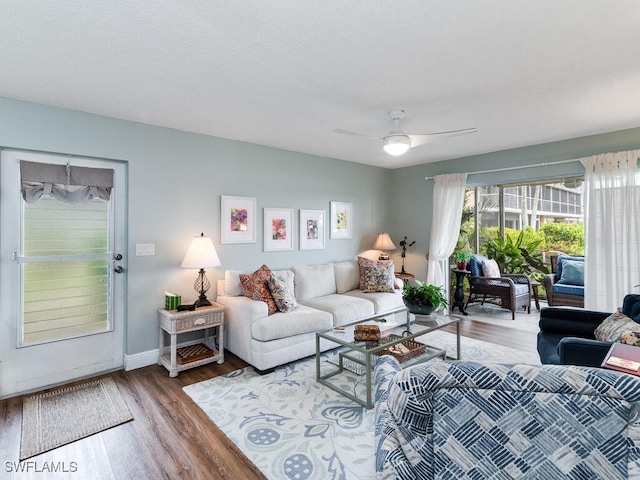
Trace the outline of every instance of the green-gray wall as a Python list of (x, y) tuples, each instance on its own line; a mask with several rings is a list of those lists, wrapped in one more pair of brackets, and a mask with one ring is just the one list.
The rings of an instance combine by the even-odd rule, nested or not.
[[(126, 350), (129, 355), (157, 349), (157, 308), (163, 304), (163, 292), (167, 290), (182, 294), (184, 300), (196, 297), (192, 287), (196, 271), (182, 270), (179, 266), (192, 237), (202, 232), (213, 237), (223, 266), (206, 271), (212, 283), (223, 276), (224, 269), (254, 269), (265, 263), (274, 268), (347, 259), (370, 249), (379, 231), (388, 231), (396, 244), (405, 236), (417, 242), (408, 252), (405, 269), (424, 279), (430, 231), (433, 181), (424, 181), (425, 176), (456, 172), (469, 172), (577, 158), (608, 151), (640, 148), (640, 129), (629, 130), (411, 167), (390, 170), (287, 151), (7, 99), (0, 97), (0, 147), (32, 150), (127, 161), (129, 192), (128, 225), (128, 294)], [(262, 208), (267, 207), (295, 208), (296, 226), (300, 209), (324, 209), (328, 213), (331, 200), (353, 202), (354, 214), (353, 239), (326, 241), (326, 250), (304, 251), (296, 250), (284, 252), (262, 252)], [(256, 196), (258, 208), (257, 244), (220, 245), (220, 195)], [(570, 175), (583, 172), (579, 163), (469, 176), (470, 184), (482, 184)], [(135, 256), (136, 243), (155, 243), (155, 256)], [(400, 250), (395, 250), (391, 256), (400, 264)], [(0, 284), (0, 301), (7, 301), (5, 292)]]
[[(0, 147), (24, 149), (127, 161), (128, 165), (129, 197), (128, 212), (128, 293), (126, 351), (129, 355), (157, 348), (157, 308), (163, 305), (165, 290), (181, 294), (185, 301), (197, 297), (192, 286), (197, 274), (195, 270), (184, 270), (179, 267), (192, 238), (202, 232), (212, 237), (222, 263), (221, 267), (206, 272), (213, 286), (208, 296), (215, 299), (215, 281), (223, 277), (225, 269), (254, 270), (264, 263), (275, 269), (298, 265), (344, 260), (370, 249), (378, 232), (385, 229), (385, 220), (390, 219), (388, 180), (390, 170), (163, 128), (7, 99), (0, 97)], [(329, 217), (330, 201), (352, 202), (354, 221), (352, 239), (331, 240), (327, 237), (325, 250), (299, 251), (296, 232), (295, 250), (283, 252), (262, 252), (262, 212), (264, 207), (293, 208), (296, 231), (300, 209), (323, 209)], [(256, 197), (258, 210), (257, 244), (220, 245), (220, 195)], [(155, 256), (134, 256), (137, 243), (155, 243)], [(6, 301), (5, 294), (0, 286), (2, 301)]]

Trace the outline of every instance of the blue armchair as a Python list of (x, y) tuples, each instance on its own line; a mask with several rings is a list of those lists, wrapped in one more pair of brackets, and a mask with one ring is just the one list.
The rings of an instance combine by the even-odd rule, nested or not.
[[(542, 364), (577, 365), (595, 367), (600, 367), (612, 343), (596, 340), (594, 334), (595, 329), (612, 313), (587, 310), (571, 307), (546, 307), (541, 310), (539, 325), (540, 330), (537, 337), (537, 348)], [(624, 298), (621, 312), (640, 324), (640, 295), (630, 295)]]

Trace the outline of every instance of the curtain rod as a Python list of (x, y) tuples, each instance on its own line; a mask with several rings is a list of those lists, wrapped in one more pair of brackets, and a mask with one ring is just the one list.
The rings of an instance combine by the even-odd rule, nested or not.
[[(508, 167), (493, 169), (485, 170), (481, 171), (469, 172), (468, 175), (472, 175), (490, 173), (508, 171), (513, 170), (517, 170), (527, 168), (544, 167), (552, 165), (567, 163), (580, 162), (582, 159), (571, 159), (569, 160), (564, 160), (552, 162), (546, 162), (537, 164), (529, 165)], [(434, 178), (433, 176), (431, 177), (426, 176), (424, 180), (430, 180)]]

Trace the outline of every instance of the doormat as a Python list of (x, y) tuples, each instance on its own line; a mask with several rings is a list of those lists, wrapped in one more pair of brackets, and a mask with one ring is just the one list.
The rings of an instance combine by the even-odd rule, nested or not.
[(134, 419), (112, 378), (105, 378), (69, 387), (64, 387), (43, 393), (28, 396), (23, 401), (22, 435), (19, 461), (59, 447)]

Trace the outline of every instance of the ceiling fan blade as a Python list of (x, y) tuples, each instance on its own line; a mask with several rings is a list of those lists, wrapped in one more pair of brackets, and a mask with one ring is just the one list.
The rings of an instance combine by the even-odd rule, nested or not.
[(416, 135), (409, 135), (411, 140), (411, 144), (412, 148), (425, 144), (434, 139), (444, 138), (462, 135), (467, 134), (475, 133), (479, 130), (475, 127), (473, 128), (461, 129), (457, 130), (438, 132)]
[(371, 137), (367, 135), (359, 133), (341, 129), (335, 129), (333, 132), (340, 134), (351, 136), (363, 137), (365, 138), (374, 139), (378, 139), (375, 137)]

